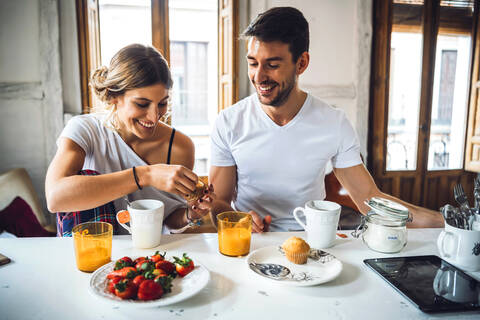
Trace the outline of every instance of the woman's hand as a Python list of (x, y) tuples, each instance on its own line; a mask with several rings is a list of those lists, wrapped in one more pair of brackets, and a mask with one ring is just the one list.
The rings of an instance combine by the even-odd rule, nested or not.
[(213, 203), (216, 198), (216, 196), (213, 190), (213, 185), (209, 184), (211, 185), (204, 191), (204, 195), (196, 201), (188, 202), (188, 208), (189, 212), (188, 216), (192, 219), (195, 220), (199, 219), (208, 214), (212, 211), (213, 207)]
[(190, 193), (195, 190), (196, 184), (198, 177), (193, 171), (181, 165), (176, 165), (157, 164), (148, 166), (148, 185), (149, 185), (161, 190), (183, 196)]

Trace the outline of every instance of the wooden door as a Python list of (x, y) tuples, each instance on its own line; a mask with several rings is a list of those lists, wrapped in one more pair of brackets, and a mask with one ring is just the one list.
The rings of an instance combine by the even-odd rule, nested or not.
[(238, 99), (238, 83), (237, 79), (238, 75), (238, 55), (237, 51), (238, 45), (238, 0), (218, 0), (218, 7), (219, 13), (218, 17), (219, 21), (218, 56), (219, 62), (219, 86), (218, 109), (219, 111), (234, 104)]
[[(442, 1), (432, 0), (425, 0), (423, 4), (419, 1), (413, 5), (410, 1), (395, 0), (391, 1), (379, 1), (374, 2), (374, 32), (372, 65), (369, 152), (369, 168), (377, 184), (381, 190), (409, 202), (436, 210), (446, 203), (456, 204), (453, 197), (453, 185), (460, 182), (471, 199), (474, 175), (465, 171), (463, 167), (463, 157), (459, 168), (444, 170), (434, 169), (430, 163), (432, 155), (430, 147), (434, 133), (432, 119), (432, 104), (437, 103), (439, 89), (433, 89), (438, 78), (438, 67), (436, 63), (437, 52), (437, 39), (440, 34), (473, 33), (473, 25), (478, 18), (478, 6), (476, 6), (471, 18), (465, 16), (466, 9), (456, 14), (458, 10), (447, 7)], [(417, 69), (419, 73), (418, 96), (418, 109), (413, 108), (409, 116), (415, 119), (416, 129), (414, 143), (403, 147), (417, 151), (410, 158), (410, 164), (404, 168), (390, 168), (388, 164), (389, 150), (392, 138), (389, 131), (392, 120), (388, 112), (392, 112), (393, 102), (391, 91), (393, 92), (392, 76), (393, 51), (392, 42), (392, 31), (397, 32), (415, 34), (421, 37), (419, 65)], [(467, 5), (474, 3), (466, 0)], [(415, 64), (415, 60), (408, 63)]]
[(89, 86), (90, 72), (101, 66), (100, 40), (99, 21), (99, 4), (98, 0), (77, 0), (76, 5), (78, 32), (78, 38), (80, 58), (80, 67), (82, 106), (82, 113), (88, 113), (92, 107), (98, 104), (97, 98), (92, 92)]
[(466, 152), (465, 167), (467, 171), (480, 172), (480, 103), (479, 105), (480, 96), (479, 92), (480, 88), (480, 24), (477, 18), (476, 29), (474, 59), (474, 63), (472, 71), (472, 77), (470, 93), (470, 106), (468, 122), (467, 137)]

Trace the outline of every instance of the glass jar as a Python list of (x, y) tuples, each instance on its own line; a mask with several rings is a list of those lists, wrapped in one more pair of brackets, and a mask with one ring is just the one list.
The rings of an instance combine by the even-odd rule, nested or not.
[(408, 209), (402, 205), (386, 199), (374, 197), (364, 203), (372, 209), (369, 213), (362, 218), (362, 222), (353, 233), (354, 237), (362, 236), (363, 242), (372, 250), (383, 253), (396, 253), (401, 251), (407, 244), (407, 230), (406, 223), (412, 221)]

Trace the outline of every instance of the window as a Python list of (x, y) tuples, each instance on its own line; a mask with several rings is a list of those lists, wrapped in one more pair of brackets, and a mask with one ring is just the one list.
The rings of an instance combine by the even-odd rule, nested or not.
[[(210, 149), (209, 136), (213, 119), (210, 123), (208, 115), (213, 111), (215, 113), (217, 109), (217, 100), (209, 99), (209, 90), (216, 91), (217, 86), (215, 81), (209, 80), (208, 71), (208, 50), (209, 42), (177, 41), (171, 41), (170, 52), (171, 50), (171, 64), (172, 76), (174, 80), (172, 105), (174, 106), (172, 110), (172, 122), (173, 126), (190, 136), (194, 141), (196, 148), (196, 156), (195, 165), (196, 171), (202, 174), (207, 174), (209, 166), (208, 162)], [(209, 113), (209, 108), (213, 109)]]
[(172, 76), (174, 80), (173, 94), (173, 105), (176, 107), (173, 109), (172, 124), (177, 125), (191, 126), (198, 125), (208, 125), (208, 91), (209, 87), (207, 71), (208, 61), (207, 53), (208, 43), (204, 42), (189, 42), (171, 41), (171, 62)]
[(99, 0), (100, 43), (102, 48), (100, 48), (102, 65), (108, 66), (111, 59), (116, 52), (127, 45), (134, 43), (138, 43), (146, 45), (152, 45), (152, 37), (151, 4), (149, 0)]
[[(195, 171), (201, 175), (207, 174), (209, 166), (209, 136), (217, 111), (236, 102), (236, 90), (235, 73), (237, 26), (237, 14), (238, 0), (104, 0), (77, 0), (77, 14), (79, 21), (79, 40), (82, 64), (81, 70), (84, 112), (88, 112), (95, 103), (87, 85), (88, 77), (91, 71), (101, 65), (108, 65), (111, 58), (121, 48), (132, 43), (140, 43), (156, 46), (169, 62), (174, 82), (172, 96), (171, 125), (191, 137), (196, 147)], [(229, 79), (228, 86), (224, 86), (225, 79)], [(223, 60), (219, 64), (219, 52)], [(223, 67), (227, 62), (229, 69)]]
[(417, 157), (418, 119), (420, 104), (421, 73), (422, 53), (422, 45), (423, 39), (422, 34), (410, 32), (392, 32), (391, 41), (390, 68), (390, 104), (388, 124), (387, 153), (388, 151), (387, 166), (387, 170), (415, 170)]
[[(473, 186), (473, 175), (464, 171), (464, 162), (474, 155), (476, 137), (470, 144), (465, 142), (469, 101), (469, 91), (476, 93), (475, 85), (478, 80), (478, 69), (480, 54), (473, 56), (475, 27), (478, 23), (478, 1), (468, 0), (397, 0), (381, 1), (374, 1), (374, 38), (372, 64), (372, 85), (369, 148), (369, 169), (381, 190), (415, 204), (436, 210), (446, 203), (455, 203), (452, 190), (454, 184), (461, 182), (471, 197)], [(472, 94), (470, 105), (476, 105)], [(469, 128), (471, 136), (475, 130)]]
[(433, 90), (429, 154), (428, 159), (428, 170), (462, 169), (463, 165), (465, 146), (466, 117), (467, 115), (471, 60), (471, 46), (472, 36), (468, 34), (440, 34), (437, 38), (437, 44), (435, 62), (435, 70)]
[(169, 29), (171, 69), (174, 80), (172, 108), (172, 125), (192, 138), (196, 147), (195, 171), (200, 174), (206, 175), (209, 169), (210, 147), (209, 137), (218, 109), (218, 15), (217, 0), (188, 1), (182, 0), (169, 0)]

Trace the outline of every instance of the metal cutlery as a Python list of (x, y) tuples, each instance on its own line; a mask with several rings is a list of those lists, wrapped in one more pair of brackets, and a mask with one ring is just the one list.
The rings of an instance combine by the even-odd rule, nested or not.
[(454, 197), (457, 202), (460, 206), (461, 207), (459, 208), (470, 209), (467, 198), (462, 185), (460, 184), (456, 184), (454, 187)]
[(468, 214), (464, 211), (449, 204), (447, 204), (439, 209), (443, 216), (446, 223), (452, 226), (463, 229), (471, 230), (471, 226), (474, 221), (470, 219), (473, 214), (468, 213)]
[(466, 230), (473, 230), (473, 226), (476, 218), (475, 217), (473, 214), (469, 216), (468, 219), (468, 229)]
[(478, 175), (474, 180), (474, 206), (476, 209), (480, 209), (480, 178)]
[(449, 204), (446, 204), (446, 205), (440, 208), (440, 211), (443, 216), (446, 223), (453, 226), (458, 226), (457, 220), (456, 218), (455, 207)]
[[(458, 184), (454, 186), (454, 195), (455, 199), (460, 206), (459, 209), (460, 213), (459, 218), (464, 221), (462, 221), (462, 228), (464, 229), (471, 230), (472, 225), (474, 220), (471, 218), (473, 214), (469, 205), (467, 197), (461, 184)], [(477, 184), (476, 180), (475, 183)]]

